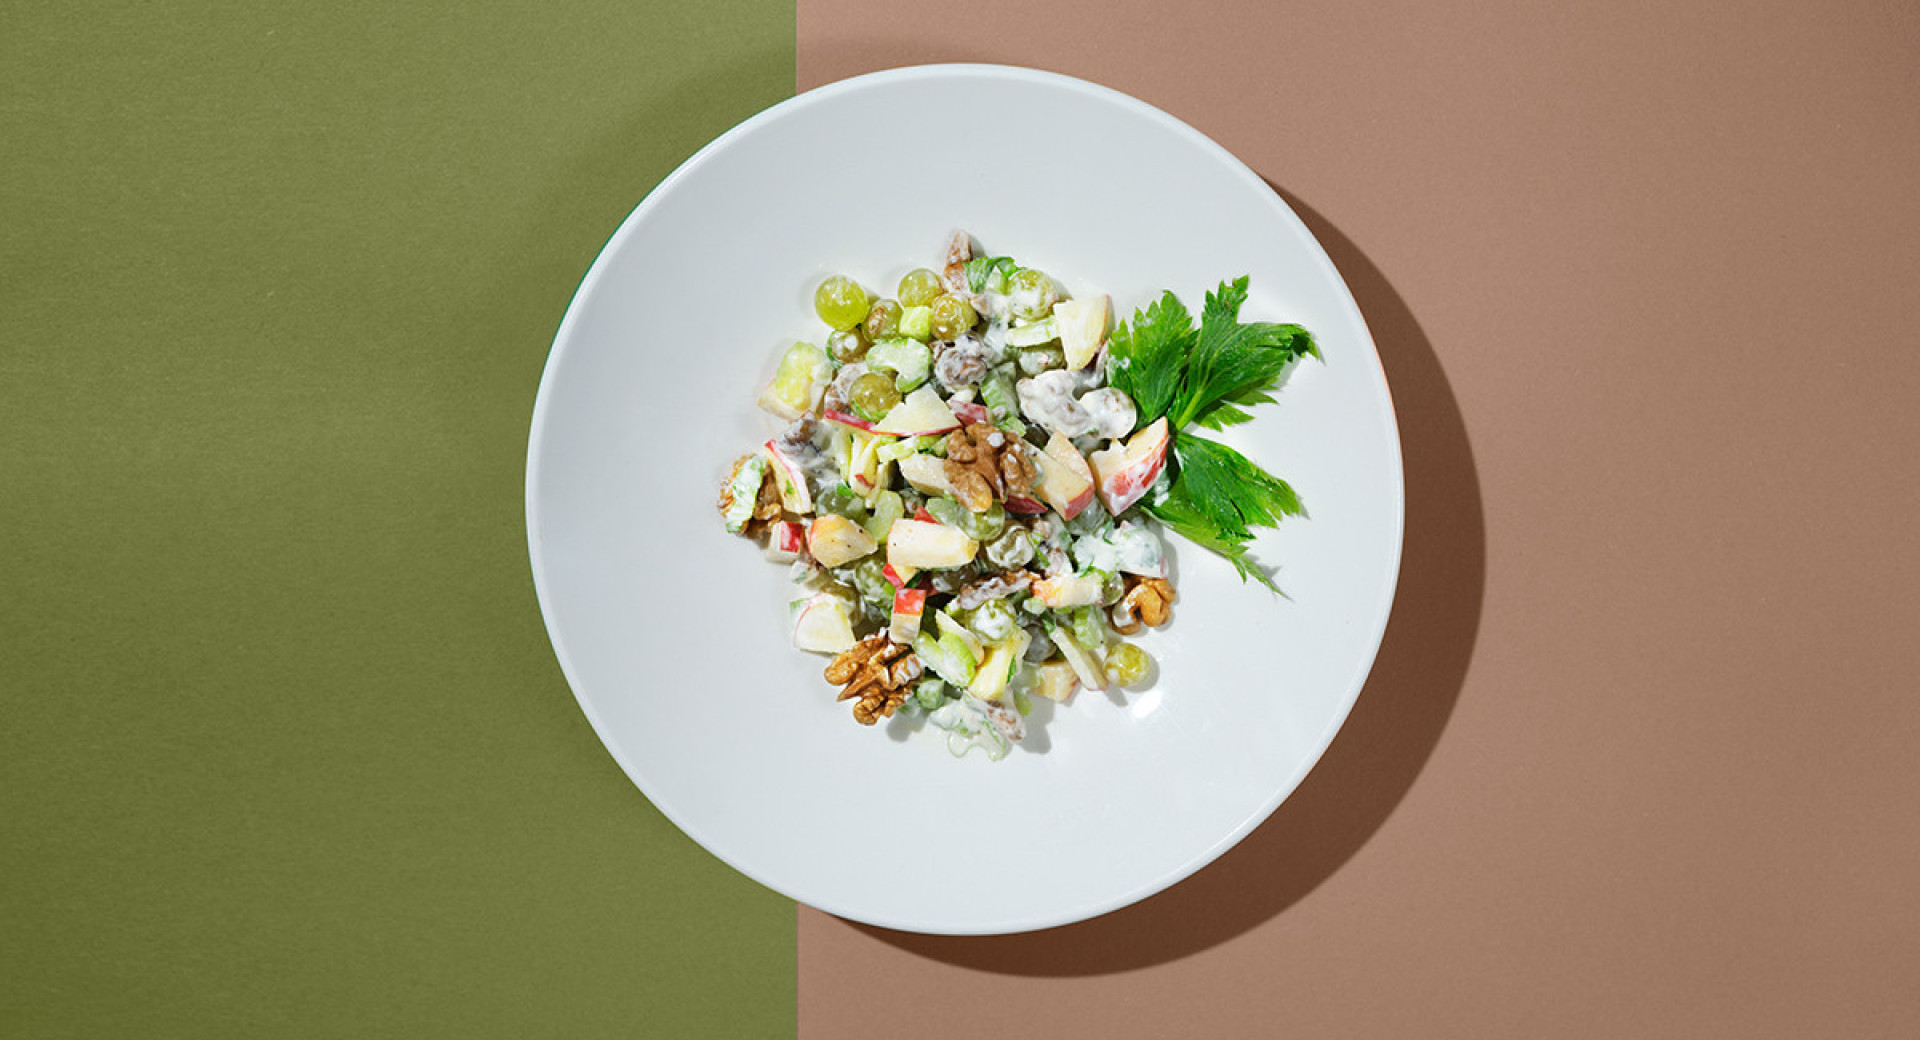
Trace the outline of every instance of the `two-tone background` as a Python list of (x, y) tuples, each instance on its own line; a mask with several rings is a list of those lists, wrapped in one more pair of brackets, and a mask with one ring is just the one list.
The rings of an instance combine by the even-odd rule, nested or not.
[[(1905, 2), (1710, 4), (944, 3), (826, 0), (611, 4), (13, 4), (0, 14), (0, 1027), (6, 1037), (1849, 1036), (1920, 1036), (1920, 480), (1920, 8)], [(1209, 133), (1279, 188), (1323, 241), (1372, 324), (1400, 410), (1409, 485), (1405, 573), (1385, 647), (1350, 724), (1298, 794), (1244, 844), (1184, 885), (1109, 918), (1024, 938), (936, 939), (858, 928), (795, 905), (733, 874), (662, 820), (598, 747), (550, 657), (526, 569), (520, 491), (532, 397), (555, 323), (604, 237), (659, 178), (716, 133), (797, 90), (889, 65), (956, 60), (1033, 64), (1125, 89)], [(954, 125), (897, 128), (900, 147), (943, 147)], [(980, 132), (1045, 139), (1015, 115)]]

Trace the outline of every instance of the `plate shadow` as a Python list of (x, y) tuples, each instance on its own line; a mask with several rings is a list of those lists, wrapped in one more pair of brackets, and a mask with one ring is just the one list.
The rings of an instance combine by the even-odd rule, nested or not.
[(1349, 861), (1383, 825), (1420, 774), (1435, 747), (1460, 694), (1479, 628), (1484, 592), (1486, 554), (1483, 509), (1477, 471), (1459, 405), (1434, 348), (1400, 295), (1360, 248), (1319, 213), (1274, 185), (1317, 238), (1345, 278), (1375, 339), (1390, 384), (1400, 429), (1406, 482), (1406, 526), (1402, 566), (1391, 615), (1375, 665), (1348, 720), (1306, 780), (1264, 823), (1214, 863), (1156, 896), (1097, 918), (1039, 932), (985, 937), (931, 936), (847, 923), (899, 949), (957, 966), (1016, 976), (1065, 977), (1101, 975), (1175, 961), (1238, 936), (1296, 904)]

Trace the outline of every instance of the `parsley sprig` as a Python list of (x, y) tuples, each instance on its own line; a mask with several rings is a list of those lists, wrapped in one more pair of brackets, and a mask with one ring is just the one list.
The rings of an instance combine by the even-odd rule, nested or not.
[(1189, 431), (1190, 426), (1219, 430), (1250, 420), (1249, 406), (1273, 402), (1279, 379), (1291, 364), (1303, 356), (1320, 357), (1310, 333), (1299, 325), (1239, 321), (1238, 314), (1247, 297), (1249, 279), (1244, 276), (1208, 294), (1197, 329), (1187, 309), (1170, 290), (1113, 332), (1109, 341), (1109, 380), (1134, 400), (1142, 428), (1164, 415), (1173, 431), (1174, 473), (1164, 495), (1146, 504), (1149, 513), (1176, 532), (1229, 560), (1243, 579), (1252, 577), (1278, 592), (1271, 575), (1248, 555), (1254, 527), (1275, 527), (1282, 518), (1301, 513), (1300, 500), (1286, 482), (1264, 470), (1233, 448)]

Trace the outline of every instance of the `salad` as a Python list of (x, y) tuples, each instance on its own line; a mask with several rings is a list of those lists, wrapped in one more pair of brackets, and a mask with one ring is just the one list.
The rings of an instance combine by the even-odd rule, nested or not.
[(798, 341), (786, 349), (757, 403), (788, 425), (730, 467), (718, 504), (727, 531), (760, 541), (771, 560), (788, 565), (801, 594), (791, 605), (792, 641), (801, 650), (833, 656), (824, 673), (864, 726), (905, 712), (944, 730), (956, 757), (979, 747), (996, 761), (1025, 737), (1035, 698), (1066, 703), (1077, 690), (1139, 685), (1153, 667), (1149, 654), (1126, 638), (1168, 622), (1175, 597), (1163, 529), (1225, 556), (1242, 576), (1274, 586), (1273, 578), (1248, 555), (1253, 529), (1302, 512), (1291, 488), (1230, 447), (1197, 433), (1247, 421), (1251, 405), (1272, 402), (1283, 374), (1299, 357), (1319, 355), (1310, 335), (1297, 325), (1239, 322), (1248, 279), (1223, 284), (1208, 297), (1199, 325), (1171, 291), (1114, 327), (1107, 296), (1071, 297), (1046, 273), (1004, 256), (978, 255), (963, 231), (950, 240), (941, 269), (912, 269), (888, 299), (839, 274), (818, 285), (813, 306), (829, 330), (822, 345)]

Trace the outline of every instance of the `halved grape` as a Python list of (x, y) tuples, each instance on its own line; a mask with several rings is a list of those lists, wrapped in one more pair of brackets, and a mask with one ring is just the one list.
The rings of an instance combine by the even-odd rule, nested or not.
[(1106, 656), (1105, 667), (1110, 677), (1122, 686), (1131, 685), (1143, 678), (1151, 665), (1152, 659), (1148, 653), (1134, 644), (1122, 642), (1111, 649)]
[(860, 327), (849, 330), (841, 330), (831, 333), (827, 339), (827, 350), (835, 359), (843, 364), (858, 360), (867, 353), (869, 342)]
[(875, 342), (898, 335), (899, 322), (904, 310), (897, 301), (883, 299), (872, 305), (864, 322), (864, 331), (868, 340)]
[(819, 317), (831, 327), (838, 330), (848, 330), (860, 324), (869, 312), (869, 299), (865, 290), (851, 279), (841, 275), (834, 275), (821, 283), (814, 294), (814, 306)]
[(867, 372), (854, 381), (849, 394), (849, 399), (856, 413), (862, 418), (876, 422), (880, 421), (890, 410), (901, 402), (902, 396), (895, 386), (892, 378), (878, 372)]
[(945, 294), (935, 299), (931, 304), (932, 332), (937, 339), (954, 340), (972, 329), (977, 319), (974, 309), (966, 299), (954, 294)]

